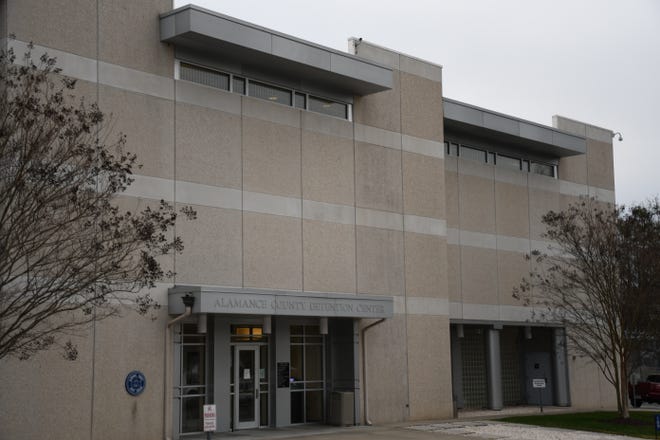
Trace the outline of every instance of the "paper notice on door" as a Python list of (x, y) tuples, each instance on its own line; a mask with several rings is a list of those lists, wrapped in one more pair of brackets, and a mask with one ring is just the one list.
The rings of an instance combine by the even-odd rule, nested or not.
[(259, 371), (260, 377), (260, 379), (265, 379), (265, 368), (261, 368)]
[(243, 374), (243, 379), (246, 380), (250, 380), (251, 378), (251, 376), (250, 369), (244, 369)]

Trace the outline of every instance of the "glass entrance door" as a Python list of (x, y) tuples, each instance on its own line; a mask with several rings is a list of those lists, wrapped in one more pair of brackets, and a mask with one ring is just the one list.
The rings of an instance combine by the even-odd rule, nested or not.
[(258, 347), (252, 346), (243, 346), (235, 345), (234, 364), (234, 384), (238, 384), (237, 390), (234, 394), (234, 426), (238, 429), (255, 428), (259, 427), (260, 394), (259, 385), (259, 356)]

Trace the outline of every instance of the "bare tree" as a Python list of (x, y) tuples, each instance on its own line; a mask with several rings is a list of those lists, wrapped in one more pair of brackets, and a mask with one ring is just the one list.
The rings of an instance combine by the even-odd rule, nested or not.
[[(23, 359), (54, 345), (64, 347), (67, 357), (76, 357), (76, 347), (61, 340), (64, 336), (86, 327), (90, 322), (118, 314), (122, 305), (130, 305), (143, 314), (158, 306), (146, 291), (160, 279), (173, 274), (164, 272), (159, 262), (159, 256), (183, 250), (182, 241), (170, 232), (178, 216), (173, 207), (163, 201), (136, 213), (122, 211), (117, 207), (116, 198), (132, 183), (131, 174), (136, 165), (136, 156), (124, 151), (126, 139), (121, 135), (111, 142), (104, 122), (104, 115), (94, 103), (90, 104), (73, 96), (75, 81), (59, 75), (54, 59), (44, 55), (37, 62), (31, 58), (31, 48), (24, 58), (17, 60), (12, 50), (0, 54), (1, 91), (0, 102), (0, 357), (13, 356)], [(189, 208), (184, 208), (182, 213), (191, 218), (196, 214)]]
[(592, 199), (584, 199), (561, 212), (549, 212), (542, 218), (546, 228), (545, 237), (553, 243), (549, 252), (534, 252), (527, 258), (534, 259), (534, 269), (515, 291), (513, 296), (537, 307), (534, 319), (561, 323), (565, 326), (569, 351), (592, 360), (615, 389), (620, 417), (628, 419), (628, 369), (633, 355), (658, 336), (658, 317), (657, 294), (660, 281), (660, 207), (657, 200), (628, 209), (598, 202)]

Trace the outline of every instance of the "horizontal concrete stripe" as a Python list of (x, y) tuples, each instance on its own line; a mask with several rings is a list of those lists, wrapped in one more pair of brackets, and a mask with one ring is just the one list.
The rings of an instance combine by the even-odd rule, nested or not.
[(449, 315), (449, 301), (444, 298), (414, 297), (409, 296), (406, 299), (406, 310), (409, 315), (422, 315), (445, 316)]
[(236, 189), (223, 188), (182, 181), (177, 181), (176, 186), (176, 201), (182, 203), (200, 205), (219, 208), (232, 209), (241, 209), (241, 191)]
[[(101, 61), (98, 62), (98, 78), (97, 74), (97, 60), (42, 46), (36, 45), (33, 52), (36, 59), (45, 52), (57, 58), (57, 67), (62, 69), (62, 74), (77, 79), (99, 83), (125, 90), (171, 100), (176, 96), (176, 100), (237, 115), (241, 115), (241, 99), (245, 100), (243, 107), (245, 116), (300, 128), (300, 110), (220, 90), (186, 81), (175, 80), (171, 77), (167, 77), (144, 72)], [(304, 112), (311, 115), (304, 129), (312, 131), (352, 139), (352, 123), (329, 116)], [(17, 40), (6, 40), (19, 56), (27, 51), (27, 43)], [(176, 92), (174, 92), (173, 82), (176, 82)]]
[(531, 240), (524, 238), (461, 230), (454, 228), (447, 228), (447, 243), (451, 245), (456, 245), (474, 247), (478, 248), (516, 252), (528, 254), (533, 250), (538, 250), (553, 257), (562, 254), (551, 242), (538, 240)]
[(399, 67), (401, 71), (422, 77), (433, 81), (440, 82), (442, 81), (442, 66), (424, 61), (408, 55), (400, 54)]
[(611, 203), (615, 203), (615, 191), (596, 187), (589, 187), (589, 196), (593, 197), (601, 201)]
[(249, 117), (292, 127), (297, 128), (301, 128), (301, 110), (256, 98), (243, 96), (243, 115)]
[(586, 137), (602, 142), (607, 143), (612, 143), (613, 136), (613, 132), (611, 130), (591, 125), (585, 123), (586, 127)]
[(362, 208), (356, 208), (356, 224), (360, 226), (365, 226), (386, 229), (401, 231), (403, 230), (403, 217), (401, 214)]
[(444, 144), (439, 142), (419, 138), (407, 135), (402, 135), (402, 147), (404, 151), (420, 154), (441, 159), (444, 158)]
[(454, 302), (450, 302), (449, 309), (450, 319), (463, 320), (488, 321), (523, 322), (527, 322), (532, 319), (534, 308), (530, 307), (506, 305), (488, 304), (477, 304)]
[(497, 249), (505, 251), (525, 253), (529, 253), (531, 244), (530, 240), (524, 238), (498, 235), (496, 236), (497, 244)]
[(302, 200), (298, 198), (294, 198), (244, 191), (243, 194), (243, 206), (245, 211), (249, 211), (259, 213), (276, 215), (294, 217), (300, 218), (302, 214)]
[(337, 223), (351, 225), (355, 225), (355, 208), (351, 206), (326, 203), (307, 200), (303, 200), (303, 218), (306, 219)]
[(100, 61), (99, 64), (99, 83), (110, 86), (134, 92), (141, 93), (165, 99), (172, 100), (174, 96), (174, 80), (172, 79), (128, 68), (121, 66)]
[(352, 140), (353, 138), (353, 123), (350, 121), (332, 117), (313, 112), (302, 112), (303, 118), (303, 129), (305, 130), (314, 132)]
[(588, 186), (583, 184), (578, 184), (573, 182), (561, 180), (559, 182), (559, 187), (560, 193), (567, 195), (576, 196), (583, 196), (588, 195)]
[(241, 95), (236, 94), (210, 87), (201, 85), (186, 81), (182, 81), (176, 80), (176, 101), (182, 102), (207, 108), (217, 110), (236, 115), (241, 115)]
[[(33, 51), (33, 59), (37, 60), (44, 52), (57, 59), (56, 67), (62, 69), (62, 74), (78, 79), (91, 82), (98, 82), (102, 84), (126, 90), (167, 99), (173, 99), (173, 79), (101, 61), (94, 59), (81, 56), (67, 52), (42, 46), (35, 45)], [(27, 43), (17, 40), (9, 40), (9, 45), (14, 48), (15, 52), (19, 57), (28, 50)]]
[[(68, 76), (86, 81), (93, 82), (97, 82), (97, 65), (96, 60), (84, 57), (74, 54), (38, 45), (34, 45), (32, 52), (32, 57), (33, 61), (38, 62), (39, 58), (45, 53), (57, 59), (56, 67), (62, 69), (62, 74)], [(22, 61), (23, 54), (27, 53), (28, 49), (28, 43), (18, 40), (7, 39), (8, 48), (13, 48), (18, 62)]]
[[(534, 174), (529, 174), (529, 186), (533, 188), (540, 189), (551, 192), (558, 191), (562, 194), (579, 197), (588, 195), (595, 197), (604, 202), (615, 203), (615, 192), (612, 190), (591, 186)], [(445, 157), (445, 170), (452, 172), (456, 172), (457, 168), (460, 174), (469, 175), (482, 178), (488, 180), (494, 180), (499, 182), (516, 184), (515, 179), (509, 174), (513, 171), (506, 173), (500, 173), (494, 166), (466, 160), (462, 160), (454, 157)], [(523, 176), (527, 173), (520, 171), (519, 173)]]
[(173, 180), (141, 175), (133, 175), (134, 182), (121, 194), (129, 196), (159, 200), (174, 201), (174, 182)]
[(433, 218), (410, 215), (404, 215), (404, 227), (406, 232), (413, 232), (423, 234), (439, 236), (446, 236), (447, 234), (446, 222), (447, 221)]
[(447, 230), (448, 244), (476, 247), (490, 249), (497, 249), (497, 236), (493, 234), (461, 230), (454, 228), (448, 228)]
[[(351, 225), (356, 225), (403, 231), (404, 216), (400, 214), (337, 204), (252, 192), (182, 181), (176, 181), (176, 202), (228, 209), (242, 209), (246, 211), (292, 217)], [(134, 175), (134, 182), (123, 195), (153, 199), (174, 200), (174, 180), (138, 175)], [(431, 235), (446, 236), (446, 224), (444, 220), (410, 215), (405, 215), (406, 231)], [(241, 193), (243, 198), (241, 206)]]
[(355, 140), (358, 141), (395, 149), (400, 150), (401, 146), (402, 138), (400, 133), (386, 130), (370, 126), (355, 123)]

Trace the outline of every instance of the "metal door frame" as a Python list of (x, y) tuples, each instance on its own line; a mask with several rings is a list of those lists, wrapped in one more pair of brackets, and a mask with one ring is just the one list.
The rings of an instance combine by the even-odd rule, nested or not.
[[(259, 428), (260, 424), (260, 381), (259, 377), (260, 365), (260, 346), (252, 344), (250, 345), (237, 345), (234, 346), (234, 397), (234, 416), (233, 425), (237, 430)], [(240, 351), (252, 351), (254, 356), (254, 366), (255, 398), (253, 399), (254, 409), (254, 421), (248, 422), (239, 422), (239, 399), (240, 395), (239, 376), (240, 369), (239, 354)]]

